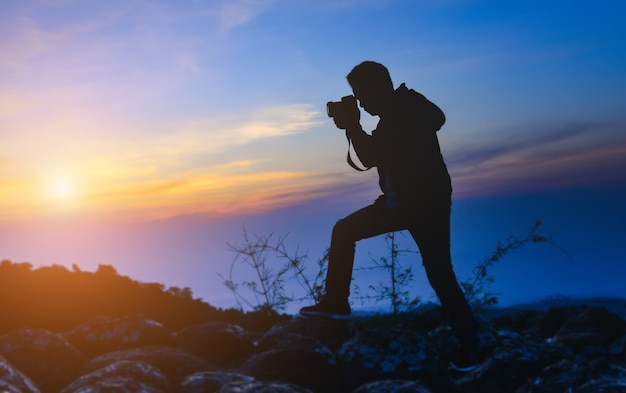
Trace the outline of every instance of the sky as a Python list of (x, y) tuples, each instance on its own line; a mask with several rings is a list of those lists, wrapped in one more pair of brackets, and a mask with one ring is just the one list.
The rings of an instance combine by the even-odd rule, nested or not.
[[(309, 1), (265, 0), (201, 1), (113, 0), (105, 2), (82, 0), (3, 0), (0, 9), (0, 258), (42, 266), (57, 264), (91, 270), (104, 263), (137, 280), (191, 288), (195, 296), (221, 308), (235, 305), (223, 282), (234, 257), (227, 245), (240, 242), (244, 228), (249, 234), (283, 236), (290, 249), (307, 251), (312, 265), (328, 245), (332, 226), (338, 219), (373, 201), (379, 194), (375, 172), (358, 173), (345, 164), (346, 138), (326, 116), (325, 103), (351, 93), (344, 76), (361, 61), (374, 60), (386, 65), (396, 86), (402, 83), (421, 92), (443, 109), (448, 120), (438, 135), (453, 180), (452, 251), (457, 276), (464, 277), (508, 235), (522, 235), (537, 219), (568, 255), (549, 245), (532, 245), (515, 252), (494, 267), (494, 290), (501, 292), (501, 303), (514, 303), (554, 295), (583, 296), (607, 295), (626, 296), (626, 180), (626, 49), (625, 4), (619, 1), (381, 0)], [(385, 252), (381, 238), (358, 242), (356, 267), (362, 267)], [(433, 298), (422, 271), (416, 268), (415, 292), (425, 299)], [(377, 119), (362, 113), (362, 124), (367, 131), (375, 128)], [(419, 257), (412, 256), (402, 263), (419, 265)], [(402, 246), (414, 247), (408, 238)]]

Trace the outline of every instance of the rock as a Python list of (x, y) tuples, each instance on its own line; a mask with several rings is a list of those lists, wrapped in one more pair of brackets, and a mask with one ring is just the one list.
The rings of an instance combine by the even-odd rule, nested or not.
[(410, 314), (408, 321), (406, 321), (403, 327), (408, 330), (414, 331), (421, 334), (426, 334), (434, 329), (448, 325), (448, 315), (439, 304), (429, 303), (418, 308)]
[(39, 389), (34, 385), (32, 381), (18, 370), (13, 367), (4, 357), (0, 356), (0, 391), (13, 393), (13, 391), (20, 393), (39, 393)]
[[(448, 364), (456, 359), (460, 349), (460, 343), (457, 337), (453, 333), (449, 326), (441, 326), (428, 332), (425, 336), (429, 345), (443, 363)], [(478, 322), (478, 330), (477, 334), (480, 347), (480, 352), (479, 356), (483, 358), (492, 353), (494, 349), (502, 345), (503, 341), (507, 340), (507, 334), (513, 335), (518, 338), (520, 336), (509, 331), (495, 331), (491, 325), (479, 319)]]
[(88, 383), (72, 385), (72, 387), (64, 389), (61, 393), (168, 393), (168, 391), (159, 389), (152, 385), (129, 378), (118, 377), (116, 378), (109, 378), (101, 380), (93, 380)]
[(626, 333), (609, 345), (608, 349), (608, 353), (617, 363), (621, 363), (626, 364)]
[(178, 348), (163, 346), (149, 346), (140, 348), (126, 350), (116, 351), (104, 354), (90, 360), (85, 366), (85, 372), (89, 373), (108, 366), (114, 363), (125, 360), (136, 361), (146, 363), (158, 369), (168, 378), (171, 383), (175, 385), (179, 383), (187, 376), (194, 373), (202, 371), (214, 371), (215, 366), (204, 359)]
[(389, 328), (372, 328), (361, 332), (352, 339), (343, 344), (337, 353), (345, 379), (345, 386), (352, 389), (369, 382), (388, 379), (404, 379), (411, 380), (420, 379), (429, 385), (433, 384), (439, 386), (447, 384), (447, 380), (444, 367), (437, 355), (422, 335), (411, 331)]
[(584, 360), (578, 359), (576, 360), (564, 360), (547, 367), (541, 371), (533, 382), (527, 386), (526, 392), (536, 393), (551, 392), (562, 392), (595, 393), (600, 392), (611, 393), (626, 392), (626, 370), (622, 367), (609, 363), (603, 359)]
[(57, 392), (77, 377), (85, 361), (84, 356), (62, 336), (45, 330), (37, 329), (20, 329), (0, 337), (0, 353), (14, 366), (31, 379), (42, 392)]
[(199, 356), (217, 365), (224, 366), (251, 355), (255, 348), (251, 339), (244, 329), (236, 325), (223, 322), (211, 322), (202, 324), (191, 326), (181, 330), (175, 336), (179, 346), (183, 349), (189, 352)]
[(165, 345), (171, 342), (171, 337), (165, 328), (159, 323), (140, 314), (135, 314), (124, 317), (97, 316), (91, 319), (70, 331), (63, 334), (71, 343), (85, 354), (90, 357), (117, 350), (134, 348), (149, 345)]
[[(454, 373), (447, 368), (448, 362), (456, 360), (459, 345), (438, 308), (431, 308), (421, 313), (423, 321), (416, 317), (400, 328), (383, 327), (369, 320), (346, 322), (329, 321), (319, 318), (283, 319), (254, 343), (249, 332), (236, 325), (222, 322), (212, 322), (187, 327), (172, 335), (157, 323), (139, 315), (122, 318), (95, 318), (63, 335), (36, 329), (22, 329), (0, 337), (0, 378), (0, 393), (209, 393), (285, 392), (302, 393), (387, 393), (493, 393), (497, 392), (534, 393), (626, 393), (626, 320), (602, 307), (557, 307), (544, 312), (520, 312), (491, 321), (480, 321), (479, 337), (483, 350), (481, 368), (469, 373)], [(87, 354), (100, 354), (88, 361), (76, 346), (80, 346)]]
[(572, 391), (572, 393), (626, 393), (626, 384), (623, 379), (604, 379), (592, 380), (577, 388)]
[(300, 386), (284, 382), (266, 381), (254, 381), (250, 382), (246, 381), (236, 381), (225, 385), (218, 391), (215, 393), (313, 393), (313, 391), (304, 388)]
[(459, 341), (448, 326), (443, 326), (432, 330), (426, 335), (426, 339), (429, 345), (442, 361), (449, 363), (458, 353), (460, 348)]
[(515, 345), (512, 343), (518, 342), (523, 339), (523, 336), (516, 332), (511, 330), (501, 330), (497, 332), (497, 334), (498, 338), (501, 342), (503, 346), (511, 345)]
[(287, 347), (282, 347), (255, 354), (239, 368), (241, 373), (266, 381), (279, 381), (291, 383), (318, 391), (327, 387), (336, 387), (340, 382), (338, 366), (336, 358), (329, 348), (319, 344), (315, 339), (309, 338), (300, 342), (294, 343)]
[(5, 393), (22, 393), (22, 391), (13, 385), (7, 382), (0, 380), (0, 392)]
[(584, 354), (589, 355), (602, 354), (606, 353), (606, 338), (599, 334), (580, 332), (582, 333), (573, 332), (568, 334), (562, 334), (555, 337), (553, 341), (569, 348), (577, 354)]
[(225, 385), (233, 382), (250, 383), (255, 382), (254, 378), (249, 376), (237, 373), (216, 371), (217, 372), (200, 372), (187, 376), (179, 385), (177, 389), (177, 393), (197, 393), (218, 392)]
[(618, 315), (609, 311), (605, 308), (601, 307), (590, 307), (578, 315), (565, 322), (561, 328), (557, 331), (552, 340), (557, 343), (560, 343), (571, 348), (577, 353), (585, 352), (589, 354), (599, 353), (601, 354), (606, 353), (607, 348), (612, 342), (620, 337), (624, 334), (626, 326), (626, 322)]
[(565, 392), (575, 386), (579, 385), (582, 379), (587, 377), (585, 374), (580, 372), (582, 370), (581, 363), (565, 359), (553, 364), (545, 367), (531, 383), (527, 390), (529, 392)]
[(572, 306), (570, 307), (551, 307), (538, 319), (535, 325), (532, 329), (533, 338), (539, 341), (552, 337), (559, 331), (565, 322), (585, 311), (589, 307), (585, 306)]
[(547, 343), (539, 343), (523, 338), (515, 342), (511, 342), (505, 347), (496, 348), (493, 355), (483, 362), (480, 368), (458, 379), (456, 384), (464, 391), (487, 393), (499, 393), (503, 391), (503, 387), (507, 387), (507, 391), (513, 392), (518, 388), (525, 385), (529, 379), (533, 379), (539, 372), (547, 366), (555, 363), (568, 356), (569, 352), (561, 346)]
[(559, 330), (556, 334), (557, 337), (562, 334), (577, 333), (589, 333), (598, 334), (606, 338), (608, 342), (615, 340), (626, 332), (626, 322), (617, 314), (610, 311), (604, 307), (590, 307), (578, 315), (568, 320)]
[(284, 346), (287, 342), (297, 341), (303, 336), (313, 337), (330, 349), (335, 349), (344, 342), (354, 336), (357, 331), (357, 327), (351, 321), (338, 321), (322, 318), (311, 318), (297, 317), (273, 327), (263, 335), (258, 344), (259, 350), (265, 350)]
[(497, 347), (502, 347), (505, 340), (507, 340), (506, 334), (501, 334), (496, 331), (491, 324), (481, 320), (478, 320), (478, 334), (477, 332), (480, 348), (480, 357), (485, 358), (494, 352)]
[[(543, 318), (545, 314), (539, 311), (533, 310), (523, 310), (496, 317), (491, 321), (495, 328), (499, 330), (511, 330), (523, 334), (536, 328)], [(559, 328), (564, 321), (563, 320), (558, 323)], [(552, 330), (557, 331), (554, 327)]]
[(129, 360), (121, 360), (82, 376), (63, 389), (60, 393), (117, 392), (166, 392), (170, 391), (170, 384), (167, 378), (161, 371), (147, 363)]
[(431, 393), (433, 392), (418, 381), (394, 380), (382, 380), (380, 381), (371, 382), (361, 386), (352, 391), (352, 393)]

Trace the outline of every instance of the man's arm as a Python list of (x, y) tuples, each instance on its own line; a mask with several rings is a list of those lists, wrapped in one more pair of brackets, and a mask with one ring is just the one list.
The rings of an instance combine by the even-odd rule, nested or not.
[(335, 125), (340, 129), (345, 130), (347, 136), (352, 142), (355, 151), (361, 163), (367, 167), (373, 167), (377, 165), (375, 154), (374, 143), (373, 137), (364, 131), (360, 123), (360, 111), (355, 103), (354, 107), (350, 108), (351, 110), (333, 117)]
[(374, 143), (372, 136), (364, 132), (359, 122), (358, 126), (354, 125), (347, 129), (346, 132), (347, 137), (351, 140), (357, 155), (362, 164), (367, 167), (373, 167), (377, 165), (377, 161), (375, 152)]

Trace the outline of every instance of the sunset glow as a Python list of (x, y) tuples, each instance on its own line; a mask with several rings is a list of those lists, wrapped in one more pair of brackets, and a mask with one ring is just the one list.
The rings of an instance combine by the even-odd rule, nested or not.
[[(223, 3), (199, 13), (219, 24), (204, 23), (194, 29), (171, 33), (195, 13), (190, 9), (140, 3), (91, 7), (70, 1), (66, 3), (22, 3), (3, 19), (11, 34), (2, 35), (0, 48), (6, 48), (1, 64), (5, 89), (0, 94), (0, 125), (5, 131), (0, 160), (3, 188), (14, 197), (0, 201), (4, 217), (44, 212), (49, 201), (88, 215), (108, 214), (147, 219), (182, 214), (211, 213), (284, 207), (304, 202), (320, 188), (328, 190), (349, 178), (337, 178), (346, 171), (341, 160), (342, 136), (325, 117), (324, 102), (347, 93), (344, 76), (351, 66), (378, 51), (360, 46), (349, 59), (336, 61), (330, 52), (324, 61), (332, 70), (323, 74), (303, 66), (294, 67), (286, 58), (283, 72), (262, 61), (244, 61), (255, 70), (228, 66), (228, 50), (238, 31), (272, 8), (271, 1), (263, 6), (245, 2)], [(479, 106), (487, 123), (456, 102), (476, 102), (472, 96), (464, 97), (463, 86), (448, 85), (462, 73), (475, 72), (477, 78), (486, 78), (480, 69), (502, 66), (511, 60), (505, 52), (489, 61), (477, 57), (454, 68), (436, 67), (450, 62), (439, 55), (401, 59), (388, 54), (379, 58), (397, 71), (397, 82), (405, 81), (432, 97), (449, 115), (440, 137), (459, 195), (468, 197), (528, 187), (536, 177), (562, 177), (564, 173), (598, 164), (597, 155), (608, 147), (622, 149), (626, 144), (617, 126), (575, 122), (553, 125), (539, 100), (533, 109), (512, 102), (508, 121), (522, 124), (503, 125), (501, 117), (491, 117), (499, 95), (510, 97), (507, 90), (484, 96)], [(44, 193), (34, 195), (26, 179), (53, 169), (58, 162), (70, 162), (69, 169), (48, 176)], [(135, 30), (123, 23), (123, 16), (140, 18), (146, 28)], [(539, 127), (528, 124), (525, 116), (532, 112), (533, 121), (547, 123)], [(48, 18), (35, 4), (59, 12)], [(517, 89), (520, 102), (534, 92)], [(246, 58), (261, 56), (260, 51), (249, 48)], [(326, 13), (324, 4), (306, 11)], [(223, 63), (212, 64), (209, 59), (224, 56)], [(594, 109), (600, 114), (607, 108), (598, 104)], [(571, 181), (585, 183), (588, 174)], [(553, 61), (536, 57), (534, 64)], [(363, 123), (376, 124), (364, 114)], [(591, 135), (592, 145), (584, 140)]]
[[(75, 0), (4, 0), (0, 2), (0, 245), (7, 258), (45, 264), (112, 263), (148, 279), (181, 280), (172, 284), (204, 291), (221, 286), (216, 280), (225, 246), (247, 224), (269, 232), (283, 228), (324, 252), (334, 222), (380, 195), (375, 169), (360, 174), (346, 165), (347, 140), (326, 115), (326, 103), (352, 93), (345, 77), (352, 67), (365, 60), (379, 61), (389, 68), (395, 86), (405, 83), (439, 105), (447, 116), (438, 137), (453, 183), (453, 250), (462, 270), (488, 251), (498, 236), (516, 232), (538, 218), (564, 233), (568, 244), (581, 255), (577, 273), (581, 280), (597, 267), (598, 282), (605, 283), (600, 266), (626, 265), (624, 243), (626, 164), (626, 25), (626, 2), (605, 0), (532, 2), (484, 0), (435, 1), (235, 0), (190, 1), (138, 0), (79, 1)], [(379, 119), (362, 112), (361, 122), (367, 131), (374, 129)], [(562, 271), (544, 289), (558, 291)], [(361, 259), (369, 260), (369, 249)]]
[(50, 190), (51, 196), (55, 199), (66, 201), (71, 199), (75, 197), (76, 191), (76, 186), (73, 181), (66, 176), (60, 175), (52, 179)]

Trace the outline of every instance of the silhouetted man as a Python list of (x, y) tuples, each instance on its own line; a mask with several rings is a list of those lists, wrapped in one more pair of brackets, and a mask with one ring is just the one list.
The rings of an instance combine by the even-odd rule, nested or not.
[[(476, 350), (476, 323), (470, 308), (453, 271), (450, 252), (450, 234), (451, 182), (440, 148), (436, 133), (445, 122), (445, 116), (439, 108), (419, 93), (402, 84), (395, 90), (388, 70), (382, 64), (366, 61), (356, 67), (346, 76), (356, 99), (345, 97), (341, 103), (330, 103), (329, 112), (338, 128), (344, 129), (363, 165), (377, 168), (382, 195), (372, 204), (357, 211), (338, 221), (333, 228), (326, 281), (326, 296), (316, 305), (302, 308), (299, 313), (304, 316), (318, 316), (342, 320), (351, 320), (351, 309), (348, 302), (356, 241), (393, 231), (408, 230), (419, 248), (428, 279), (445, 310), (449, 313), (451, 326), (466, 352)], [(380, 118), (377, 127), (370, 135), (363, 130), (360, 123), (360, 111), (356, 105), (357, 100), (365, 111)]]

